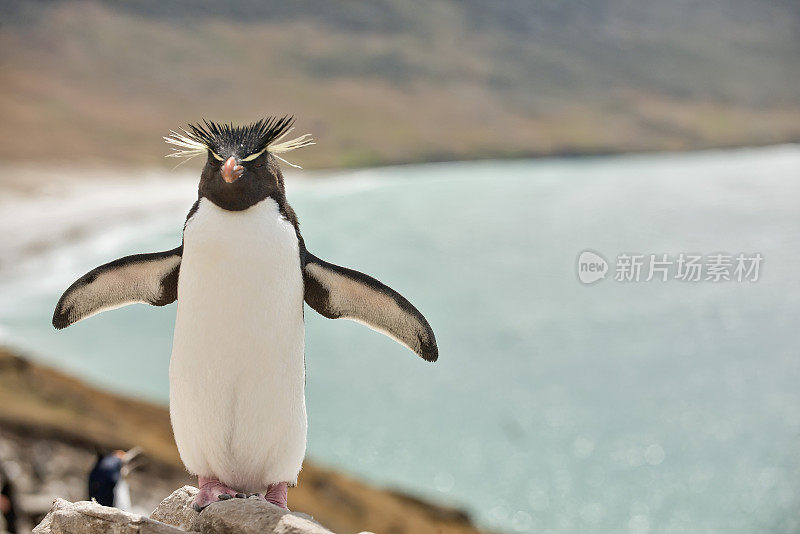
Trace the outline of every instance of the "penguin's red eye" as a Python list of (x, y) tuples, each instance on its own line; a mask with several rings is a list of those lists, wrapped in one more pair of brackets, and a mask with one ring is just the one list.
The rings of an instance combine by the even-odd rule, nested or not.
[(258, 168), (259, 168), (263, 167), (263, 163), (258, 163), (254, 166)]

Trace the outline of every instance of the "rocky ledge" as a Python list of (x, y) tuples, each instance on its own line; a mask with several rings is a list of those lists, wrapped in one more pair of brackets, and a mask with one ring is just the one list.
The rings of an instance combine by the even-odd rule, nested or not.
[(232, 499), (215, 503), (198, 514), (190, 505), (198, 490), (190, 486), (184, 486), (162, 501), (151, 515), (147, 517), (100, 505), (93, 501), (70, 502), (63, 499), (56, 499), (50, 511), (38, 526), (33, 530), (34, 534), (175, 534), (185, 533), (206, 534), (260, 534), (264, 533), (287, 534), (331, 534), (331, 532), (314, 521), (310, 516), (285, 510), (267, 502), (253, 499)]

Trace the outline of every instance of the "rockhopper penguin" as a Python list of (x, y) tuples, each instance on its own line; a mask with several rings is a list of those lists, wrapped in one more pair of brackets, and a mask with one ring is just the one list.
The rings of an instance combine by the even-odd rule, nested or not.
[(141, 450), (138, 446), (128, 451), (117, 450), (107, 454), (98, 451), (97, 461), (89, 474), (88, 481), (89, 500), (94, 500), (104, 506), (114, 507), (130, 512), (132, 508), (130, 493), (130, 488), (126, 480), (128, 475), (132, 470), (131, 461), (137, 457)]
[(346, 318), (360, 322), (395, 339), (428, 361), (437, 361), (438, 351), (433, 331), (421, 313), (402, 295), (368, 275), (323, 261), (307, 250), (300, 232), (297, 217), (287, 201), (278, 155), (313, 143), (308, 135), (281, 142), (291, 128), (293, 118), (268, 118), (243, 127), (205, 121), (164, 137), (178, 157), (208, 156), (200, 178), (198, 199), (192, 206), (184, 224), (182, 245), (172, 250), (123, 257), (89, 271), (69, 287), (57, 303), (52, 323), (59, 330), (96, 313), (137, 302), (160, 306), (178, 301), (170, 368), (170, 412), (174, 435), (182, 460), (189, 471), (197, 475), (200, 490), (193, 504), (197, 511), (218, 500), (255, 496), (286, 508), (288, 485), (295, 485), (305, 453), (307, 425), (304, 392), (305, 379), (303, 302), (327, 318)]

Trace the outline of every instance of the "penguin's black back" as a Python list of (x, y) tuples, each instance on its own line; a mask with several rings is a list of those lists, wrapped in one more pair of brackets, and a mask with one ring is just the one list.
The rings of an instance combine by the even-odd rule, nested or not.
[(89, 498), (94, 499), (100, 504), (104, 506), (114, 506), (114, 490), (120, 478), (120, 472), (122, 465), (122, 460), (115, 455), (110, 454), (99, 458), (89, 475), (88, 490), (89, 488)]

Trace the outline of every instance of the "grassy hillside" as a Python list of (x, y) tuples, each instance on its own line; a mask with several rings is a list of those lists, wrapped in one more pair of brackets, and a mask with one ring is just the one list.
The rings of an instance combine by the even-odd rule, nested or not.
[(300, 130), (313, 132), (320, 144), (293, 156), (306, 167), (347, 166), (410, 161), (639, 150), (685, 149), (800, 140), (800, 4), (791, 0), (690, 2), (686, 0), (596, 0), (588, 2), (456, 0), (353, 2), (158, 1), (154, 0), (13, 2), (2, 1), (0, 92), (0, 160), (105, 160), (136, 163), (163, 163), (165, 148), (159, 137), (170, 129), (203, 116), (219, 120), (247, 121), (271, 113), (294, 113)]

